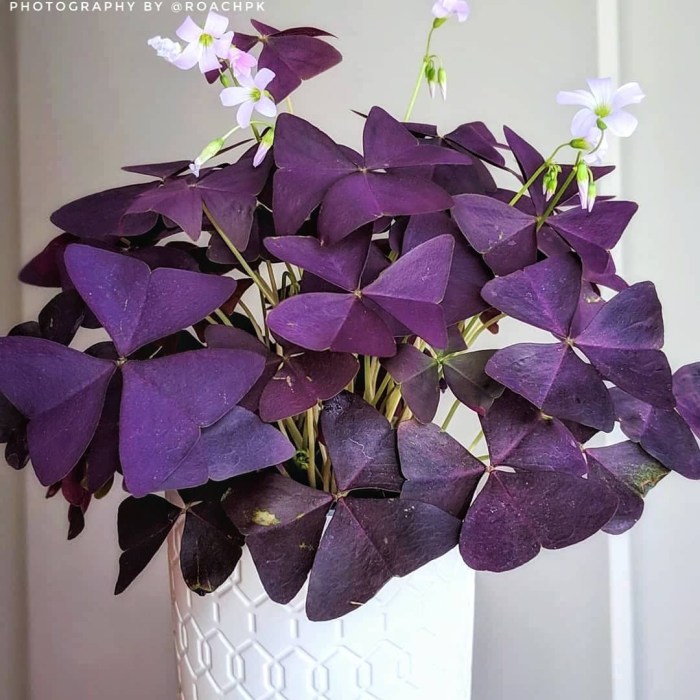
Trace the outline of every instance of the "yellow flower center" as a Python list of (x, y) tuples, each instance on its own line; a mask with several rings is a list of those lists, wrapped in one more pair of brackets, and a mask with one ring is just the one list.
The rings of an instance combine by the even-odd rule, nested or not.
[(207, 34), (202, 34), (199, 41), (202, 46), (207, 47), (211, 46), (214, 42), (214, 38), (211, 35)]

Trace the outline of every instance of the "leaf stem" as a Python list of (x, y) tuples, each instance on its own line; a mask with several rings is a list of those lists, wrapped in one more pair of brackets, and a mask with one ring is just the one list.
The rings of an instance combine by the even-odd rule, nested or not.
[(306, 441), (308, 449), (308, 474), (309, 484), (312, 488), (316, 488), (316, 463), (315, 454), (316, 450), (315, 421), (315, 413), (314, 408), (310, 408), (306, 412), (305, 430), (306, 434)]
[(430, 60), (430, 48), (434, 32), (437, 27), (433, 25), (428, 35), (425, 53), (422, 59), (420, 70), (418, 76), (411, 99), (404, 117), (404, 122), (409, 121), (416, 104), (417, 99), (425, 76), (425, 70), (426, 66)]
[(461, 402), (457, 399), (455, 399), (446, 417), (441, 426), (441, 432), (446, 432), (457, 411), (461, 404)]

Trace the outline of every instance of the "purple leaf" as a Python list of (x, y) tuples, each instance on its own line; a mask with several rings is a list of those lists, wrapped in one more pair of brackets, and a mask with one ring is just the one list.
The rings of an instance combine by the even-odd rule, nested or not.
[(572, 318), (578, 306), (581, 289), (581, 266), (573, 255), (564, 255), (550, 258), (503, 277), (495, 279), (487, 283), (482, 292), (484, 299), (499, 310), (517, 319), (539, 328), (546, 330), (561, 338), (568, 337)]
[(280, 31), (253, 20), (252, 23), (261, 34), (260, 41), (264, 44), (259, 59), (259, 68), (268, 68), (274, 72), (276, 77), (268, 87), (276, 102), (280, 102), (301, 85), (303, 80), (310, 80), (341, 62), (343, 56), (334, 48), (317, 37), (333, 36), (323, 31), (304, 27)]
[(156, 495), (149, 495), (142, 499), (128, 498), (120, 504), (118, 514), (118, 523), (119, 545), (123, 552), (119, 561), (119, 575), (115, 590), (116, 595), (123, 592), (145, 568), (160, 548), (181, 513), (181, 509)]
[(175, 176), (188, 169), (191, 161), (187, 160), (176, 161), (159, 163), (134, 165), (121, 167), (124, 171), (164, 180)]
[[(529, 180), (544, 163), (544, 159), (538, 151), (510, 128), (506, 126), (504, 132), (508, 144), (519, 166), (523, 179), (523, 183)], [(535, 215), (542, 215), (548, 206), (543, 191), (543, 185), (544, 171), (529, 188), (529, 193), (535, 208)]]
[(700, 438), (700, 363), (694, 363), (681, 368), (673, 375), (673, 386), (674, 394), (677, 400), (677, 409), (686, 421), (696, 435)]
[(612, 430), (614, 424), (613, 409), (606, 387), (596, 369), (580, 360), (569, 345), (518, 344), (498, 351), (487, 364), (486, 371), (491, 377), (516, 393), (526, 398), (549, 415), (583, 424), (608, 432)]
[(591, 448), (586, 451), (590, 468), (590, 478), (600, 481), (608, 486), (618, 499), (618, 507), (614, 516), (602, 530), (610, 534), (620, 534), (628, 530), (641, 518), (644, 508), (644, 497), (669, 471), (633, 442), (624, 442), (619, 444), (598, 448)]
[(459, 531), (459, 520), (432, 505), (400, 499), (351, 499), (339, 500), (334, 515), (321, 541), (310, 575), (306, 612), (310, 620), (319, 621), (334, 619), (353, 611), (369, 600), (394, 576), (404, 576), (446, 553), (456, 545)]
[(447, 341), (447, 331), (443, 311), (439, 306), (445, 295), (454, 246), (454, 240), (451, 236), (443, 235), (423, 243), (404, 255), (388, 268), (371, 284), (363, 290), (364, 296), (377, 304), (394, 318), (435, 347), (445, 348)]
[(638, 398), (661, 408), (671, 409), (676, 405), (672, 391), (672, 376), (666, 357), (659, 349), (663, 344), (663, 322), (660, 304), (653, 283), (648, 282), (637, 284), (621, 292), (603, 306), (586, 329), (576, 338), (576, 344), (604, 377)]
[(180, 565), (184, 581), (191, 590), (202, 596), (215, 591), (230, 577), (241, 557), (244, 539), (226, 515), (219, 502), (200, 502), (187, 508), (180, 550)]
[(394, 355), (396, 350), (393, 334), (382, 319), (354, 295), (330, 293), (306, 293), (286, 299), (268, 314), (268, 326), (275, 334), (291, 343), (316, 351), (332, 350), (338, 352), (350, 352), (381, 357)]
[(63, 261), (63, 256), (67, 246), (77, 241), (76, 237), (70, 234), (63, 233), (51, 240), (42, 251), (30, 260), (22, 269), (19, 275), (19, 280), (25, 284), (48, 288), (57, 287), (65, 287), (68, 280)]
[(485, 161), (498, 167), (505, 168), (505, 160), (496, 147), (498, 144), (495, 137), (483, 122), (474, 122), (461, 125), (444, 137), (448, 143), (475, 155)]
[(316, 238), (304, 236), (288, 236), (265, 239), (265, 246), (267, 250), (280, 260), (303, 267), (304, 271), (316, 276), (345, 291), (353, 291), (357, 289), (366, 263), (372, 237), (363, 231), (348, 237), (336, 245), (324, 245)]
[(412, 216), (405, 230), (401, 249), (404, 254), (421, 244), (438, 236), (448, 234), (453, 237), (455, 244), (447, 285), (442, 303), (448, 325), (460, 322), (485, 310), (489, 306), (481, 296), (481, 290), (491, 277), (490, 272), (479, 255), (467, 244), (457, 226), (444, 212)]
[(26, 421), (16, 408), (11, 404), (7, 398), (0, 394), (0, 443), (6, 443), (14, 433), (23, 429)]
[(417, 419), (423, 423), (430, 423), (435, 416), (439, 403), (440, 395), (438, 366), (435, 360), (411, 345), (404, 344), (399, 346), (397, 354), (393, 357), (382, 361), (382, 364), (396, 383), (400, 385), (402, 395), (406, 403)]
[[(127, 489), (134, 495), (142, 495), (167, 488), (185, 488), (206, 482), (209, 464), (202, 465), (201, 453), (195, 449), (205, 437), (203, 429), (213, 426), (224, 417), (249, 390), (263, 371), (264, 358), (250, 352), (224, 349), (207, 349), (184, 353), (161, 359), (144, 362), (130, 361), (122, 369), (124, 382), (121, 411), (120, 451)], [(212, 469), (219, 470), (219, 465), (213, 460), (220, 455), (212, 454)], [(212, 442), (216, 443), (219, 431), (215, 429)], [(216, 445), (206, 443), (213, 452)]]
[(459, 401), (481, 415), (488, 411), (494, 400), (502, 394), (504, 389), (502, 385), (489, 376), (485, 371), (485, 367), (496, 351), (492, 350), (485, 350), (450, 356), (444, 362), (443, 369), (446, 383)]
[(593, 211), (589, 212), (579, 207), (575, 207), (548, 219), (548, 224), (568, 242), (572, 248), (580, 252), (587, 246), (593, 245), (608, 252), (616, 246), (638, 208), (635, 203), (624, 201), (605, 201), (597, 204)]
[(427, 165), (451, 164), (460, 165), (470, 165), (472, 161), (469, 157), (453, 150), (438, 145), (426, 144), (414, 137), (403, 123), (398, 121), (381, 108), (374, 106), (368, 115), (363, 134), (363, 143), (365, 158), (365, 167), (370, 170), (376, 170)]
[(68, 346), (73, 340), (83, 321), (85, 310), (85, 304), (76, 290), (71, 290), (57, 294), (40, 312), (38, 320), (42, 336), (46, 339)]
[(81, 238), (103, 240), (114, 238), (137, 236), (145, 233), (155, 226), (157, 219), (157, 214), (145, 212), (130, 214), (129, 209), (138, 197), (152, 190), (158, 183), (145, 183), (126, 186), (108, 190), (81, 198), (62, 207), (51, 215), (51, 222), (60, 229)]
[(343, 492), (358, 489), (380, 489), (399, 493), (403, 480), (400, 473), (396, 449), (396, 434), (387, 419), (358, 395), (344, 392), (325, 403), (321, 417), (321, 431), (333, 465), (338, 489)]
[(546, 416), (526, 400), (511, 392), (505, 392), (493, 405), (481, 420), (492, 464), (528, 470), (565, 472), (577, 476), (584, 476), (587, 471), (586, 462), (577, 441), (563, 423), (557, 419)]
[(274, 154), (278, 169), (274, 177), (274, 193), (273, 208), (276, 232), (280, 235), (290, 235), (299, 230), (304, 221), (320, 203), (331, 185), (346, 175), (357, 171), (357, 166), (340, 147), (326, 135), (308, 122), (292, 115), (282, 114), (278, 119), (276, 128)]
[(484, 465), (470, 454), (461, 444), (433, 424), (422, 425), (414, 421), (401, 422), (398, 428), (398, 446), (401, 468), (406, 479), (400, 497), (431, 504), (459, 518), (463, 518), (471, 501), (478, 484), (485, 471)]
[(668, 410), (649, 405), (617, 388), (613, 388), (610, 392), (614, 403), (615, 414), (620, 423), (621, 429), (630, 440), (640, 443), (643, 449), (669, 469), (677, 472), (690, 479), (700, 479), (700, 448), (690, 428), (680, 415), (673, 409)]
[(40, 482), (46, 486), (62, 480), (75, 466), (83, 455), (93, 437), (101, 415), (108, 386), (116, 368), (115, 363), (97, 359), (50, 341), (27, 337), (10, 337), (0, 339), (0, 391), (28, 420), (28, 443), (33, 465)]
[(464, 235), (474, 249), (483, 255), (486, 262), (496, 275), (506, 275), (534, 263), (537, 258), (537, 244), (535, 236), (535, 219), (530, 216), (491, 197), (480, 195), (466, 194), (455, 197), (452, 215)]
[(325, 195), (319, 217), (319, 229), (322, 239), (331, 242), (338, 242), (363, 225), (386, 216), (392, 216), (427, 213), (449, 209), (453, 203), (452, 197), (441, 188), (428, 180), (403, 173), (385, 173), (369, 171), (351, 173), (333, 184)]
[(465, 518), (460, 539), (460, 551), (466, 563), (476, 570), (500, 572), (517, 568), (534, 558), (542, 548), (557, 549), (573, 545), (590, 537), (606, 525), (617, 509), (617, 498), (608, 487), (597, 481), (584, 479), (560, 472), (526, 472), (512, 473), (492, 471), (484, 488), (476, 498)]
[(354, 378), (359, 368), (359, 363), (352, 355), (345, 353), (321, 352), (323, 353), (291, 351), (285, 353), (280, 367), (264, 388), (260, 400), (260, 417), (267, 422), (273, 422), (297, 415), (316, 405), (318, 401), (326, 401), (338, 395)]
[(269, 351), (267, 347), (255, 337), (246, 331), (221, 325), (210, 325), (205, 331), (205, 339), (209, 348), (225, 348), (237, 350), (243, 350), (257, 354), (265, 360), (265, 367), (260, 377), (246, 395), (239, 403), (242, 407), (254, 412), (258, 411), (260, 398), (265, 387), (276, 372), (280, 363), (279, 356)]
[(244, 535), (264, 587), (269, 596), (276, 602), (285, 604), (292, 600), (302, 587), (310, 571), (332, 501), (332, 496), (274, 473), (266, 473), (236, 480), (229, 495), (224, 500), (224, 510)]
[(110, 335), (121, 355), (126, 356), (148, 343), (183, 329), (200, 320), (224, 303), (235, 292), (236, 284), (233, 279), (165, 268), (151, 271), (145, 263), (125, 256), (82, 245), (72, 245), (66, 252), (66, 265), (76, 288)]

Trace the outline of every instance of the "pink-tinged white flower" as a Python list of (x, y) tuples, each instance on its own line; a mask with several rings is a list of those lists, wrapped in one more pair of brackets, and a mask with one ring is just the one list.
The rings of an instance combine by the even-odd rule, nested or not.
[(249, 76), (257, 64), (257, 58), (251, 54), (243, 51), (232, 45), (230, 49), (228, 59), (232, 70), (237, 79), (243, 75)]
[(442, 19), (447, 19), (451, 17), (457, 17), (459, 22), (464, 22), (469, 18), (470, 8), (468, 4), (465, 0), (437, 0), (433, 6), (432, 11), (435, 18)]
[(270, 94), (266, 88), (275, 77), (275, 73), (264, 67), (255, 76), (247, 75), (242, 75), (238, 78), (240, 86), (225, 88), (220, 95), (221, 101), (224, 106), (239, 106), (237, 114), (237, 122), (241, 128), (249, 128), (254, 110), (265, 116), (271, 118), (277, 115), (277, 108)]
[(646, 97), (638, 83), (628, 83), (615, 90), (611, 78), (596, 78), (587, 80), (590, 90), (562, 91), (557, 96), (557, 103), (565, 105), (578, 105), (583, 107), (573, 118), (571, 129), (573, 137), (587, 137), (600, 122), (614, 135), (620, 137), (628, 137), (637, 129), (638, 119), (624, 109), (628, 106), (639, 103)]
[(156, 51), (158, 56), (166, 60), (171, 63), (182, 53), (182, 46), (177, 42), (175, 42), (168, 38), (164, 38), (159, 35), (148, 40), (148, 45)]
[(262, 136), (259, 145), (253, 160), (254, 167), (258, 167), (261, 165), (272, 146), (274, 141), (274, 128), (270, 127)]
[(228, 59), (234, 32), (226, 32), (229, 23), (228, 19), (214, 12), (210, 12), (207, 17), (204, 28), (201, 28), (188, 16), (176, 33), (179, 38), (188, 44), (185, 48), (172, 62), (175, 66), (184, 70), (188, 70), (198, 64), (202, 73), (218, 70), (220, 66), (220, 59)]

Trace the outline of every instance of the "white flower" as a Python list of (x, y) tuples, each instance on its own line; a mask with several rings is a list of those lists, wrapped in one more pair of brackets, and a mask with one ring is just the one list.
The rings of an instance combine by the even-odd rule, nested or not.
[(645, 96), (638, 83), (628, 83), (614, 91), (611, 78), (588, 79), (590, 91), (582, 90), (560, 92), (557, 96), (557, 103), (565, 105), (579, 105), (583, 107), (573, 118), (571, 129), (573, 137), (586, 138), (600, 121), (614, 135), (620, 137), (630, 137), (637, 127), (639, 121), (623, 108), (642, 102)]
[(609, 143), (606, 132), (601, 131), (598, 127), (595, 127), (583, 138), (588, 145), (588, 151), (584, 156), (584, 161), (591, 166), (603, 164), (607, 155), (609, 148)]
[(179, 38), (188, 43), (187, 47), (172, 61), (175, 66), (184, 70), (188, 70), (198, 64), (202, 74), (220, 69), (220, 59), (228, 59), (234, 32), (226, 31), (230, 20), (214, 12), (209, 12), (203, 30), (188, 16), (176, 33)]
[(470, 11), (468, 3), (464, 0), (437, 0), (433, 6), (432, 11), (433, 15), (438, 19), (448, 19), (449, 17), (456, 16), (459, 22), (465, 22), (468, 18)]
[(241, 74), (238, 78), (240, 86), (225, 88), (220, 95), (221, 102), (225, 106), (240, 106), (237, 113), (237, 122), (242, 129), (250, 126), (252, 115), (254, 110), (267, 117), (276, 117), (277, 109), (275, 104), (266, 88), (275, 77), (275, 73), (264, 67), (254, 77)]
[(168, 38), (164, 38), (159, 35), (148, 40), (148, 46), (156, 50), (158, 57), (164, 58), (166, 60), (171, 63), (182, 53), (182, 46), (177, 42), (175, 42)]

